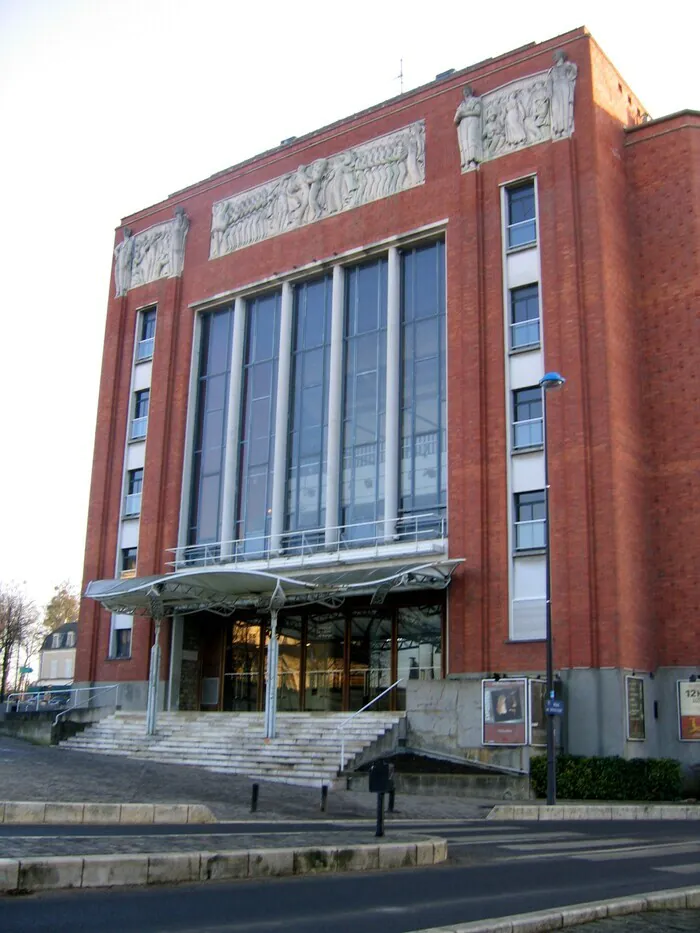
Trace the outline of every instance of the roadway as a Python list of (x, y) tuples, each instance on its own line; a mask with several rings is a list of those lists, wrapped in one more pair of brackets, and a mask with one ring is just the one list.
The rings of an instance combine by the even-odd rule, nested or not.
[[(72, 933), (99, 930), (105, 933), (160, 933), (167, 930), (177, 933), (273, 933), (278, 930), (293, 933), (401, 933), (448, 924), (683, 886), (700, 884), (700, 824), (689, 822), (604, 822), (520, 823), (487, 821), (449, 822), (396, 820), (387, 829), (387, 842), (394, 831), (424, 832), (448, 838), (450, 857), (445, 865), (392, 872), (337, 875), (314, 875), (261, 881), (93, 891), (85, 890), (7, 898), (0, 901), (0, 929), (5, 933)], [(21, 838), (29, 845), (43, 837), (66, 838), (111, 838), (114, 845), (127, 846), (129, 837), (148, 838), (156, 852), (170, 838), (206, 840), (213, 827), (93, 827), (3, 826), (0, 838), (1, 849)], [(369, 821), (316, 821), (290, 823), (255, 823), (254, 831), (270, 848), (281, 835), (296, 834), (300, 844), (307, 832), (323, 830), (332, 845), (343, 833), (372, 832)], [(236, 841), (252, 833), (249, 821), (216, 826), (220, 847), (238, 848)]]

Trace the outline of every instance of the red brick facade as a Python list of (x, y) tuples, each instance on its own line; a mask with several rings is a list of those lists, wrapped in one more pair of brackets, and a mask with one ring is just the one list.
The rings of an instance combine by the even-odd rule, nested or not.
[[(195, 302), (432, 223), (446, 221), (448, 361), (449, 536), (451, 556), (466, 558), (454, 577), (449, 596), (449, 673), (543, 670), (544, 644), (508, 641), (508, 535), (501, 202), (500, 185), (534, 173), (537, 178), (546, 368), (567, 374), (567, 388), (550, 401), (549, 420), (555, 667), (654, 669), (662, 665), (700, 664), (700, 539), (698, 535), (699, 289), (699, 114), (687, 113), (643, 124), (643, 109), (586, 31), (580, 29), (539, 45), (526, 47), (400, 97), (216, 175), (124, 220), (135, 232), (172, 217), (175, 206), (184, 206), (190, 221), (183, 274), (109, 298), (83, 581), (114, 577), (136, 311), (157, 302), (158, 314), (138, 555), (139, 576), (166, 571), (167, 549), (177, 545)], [(426, 184), (209, 261), (212, 203), (309, 162), (420, 120), (426, 122)], [(462, 174), (453, 118), (466, 82), (480, 95), (514, 79), (549, 69), (555, 49), (563, 49), (578, 66), (573, 137), (532, 146)], [(134, 626), (131, 661), (108, 661), (109, 615), (90, 599), (82, 601), (77, 681), (147, 680), (151, 631), (146, 623)], [(161, 676), (167, 676), (169, 660), (165, 649)]]

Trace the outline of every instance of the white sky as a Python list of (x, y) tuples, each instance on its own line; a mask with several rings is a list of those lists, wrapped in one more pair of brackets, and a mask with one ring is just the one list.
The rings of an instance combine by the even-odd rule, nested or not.
[(61, 579), (81, 580), (98, 386), (114, 230), (122, 217), (235, 162), (397, 94), (401, 58), (406, 91), (451, 67), (458, 69), (533, 41), (541, 41), (585, 23), (653, 117), (699, 104), (696, 71), (698, 7), (690, 0), (641, 5), (577, 0), (486, 3), (359, 0), (343, 3), (324, 0), (245, 2), (238, 0), (0, 0), (0, 496), (0, 582), (24, 581), (29, 595), (43, 604)]

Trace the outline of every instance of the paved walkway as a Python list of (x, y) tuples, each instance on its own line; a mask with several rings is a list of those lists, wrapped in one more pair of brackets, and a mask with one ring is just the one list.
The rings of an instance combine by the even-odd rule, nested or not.
[(700, 910), (668, 910), (666, 911), (656, 911), (598, 920), (568, 928), (573, 933), (637, 933), (698, 933), (700, 929)]
[[(199, 803), (208, 805), (219, 820), (259, 819), (265, 821), (274, 818), (285, 819), (372, 818), (376, 810), (376, 795), (357, 791), (333, 790), (329, 792), (326, 813), (320, 811), (321, 790), (276, 783), (261, 783), (257, 814), (250, 814), (251, 778), (218, 774), (199, 768), (165, 764), (122, 757), (64, 750), (59, 747), (34, 746), (21, 740), (0, 736), (0, 768), (3, 778), (0, 799), (21, 801), (55, 801), (139, 803)], [(397, 796), (394, 818), (444, 819), (465, 819), (484, 818), (494, 804), (491, 800), (435, 796)], [(387, 823), (393, 816), (387, 813)]]

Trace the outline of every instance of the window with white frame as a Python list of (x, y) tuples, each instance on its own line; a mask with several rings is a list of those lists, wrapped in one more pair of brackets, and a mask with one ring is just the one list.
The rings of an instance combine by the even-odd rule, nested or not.
[(127, 547), (121, 549), (120, 560), (120, 575), (123, 577), (130, 577), (135, 575), (137, 560), (137, 547)]
[(58, 660), (51, 659), (50, 664), (50, 672), (49, 677), (53, 680), (58, 677)]
[(112, 616), (112, 628), (110, 640), (110, 648), (109, 657), (112, 659), (127, 659), (131, 657), (131, 649), (133, 618), (132, 616), (123, 614), (116, 614)]
[(53, 633), (52, 638), (51, 648), (61, 648), (61, 642), (62, 638), (60, 633)]
[(130, 435), (131, 440), (136, 440), (146, 438), (150, 398), (150, 389), (143, 389), (134, 392), (134, 404)]
[(71, 648), (75, 647), (76, 641), (76, 633), (71, 631), (71, 632), (66, 633), (66, 647)]
[(136, 351), (136, 361), (139, 362), (149, 359), (153, 356), (156, 320), (156, 308), (150, 308), (142, 311), (138, 323), (138, 337)]
[(540, 343), (540, 316), (539, 287), (537, 283), (510, 290), (511, 318), (510, 328), (511, 332), (510, 346), (512, 350), (538, 347)]
[(515, 551), (538, 550), (546, 547), (545, 496), (545, 490), (537, 490), (528, 492), (516, 493), (515, 498)]
[(535, 193), (534, 180), (506, 188), (508, 221), (507, 230), (507, 242), (508, 250), (535, 244), (537, 239), (536, 218)]
[(141, 508), (141, 499), (144, 468), (138, 468), (127, 471), (126, 493), (125, 497), (123, 513), (125, 517), (139, 515)]
[(542, 390), (539, 386), (513, 390), (513, 451), (519, 451), (531, 448), (541, 447), (543, 443), (543, 423)]
[(72, 658), (66, 658), (64, 661), (64, 679), (71, 679), (73, 675), (73, 662)]

